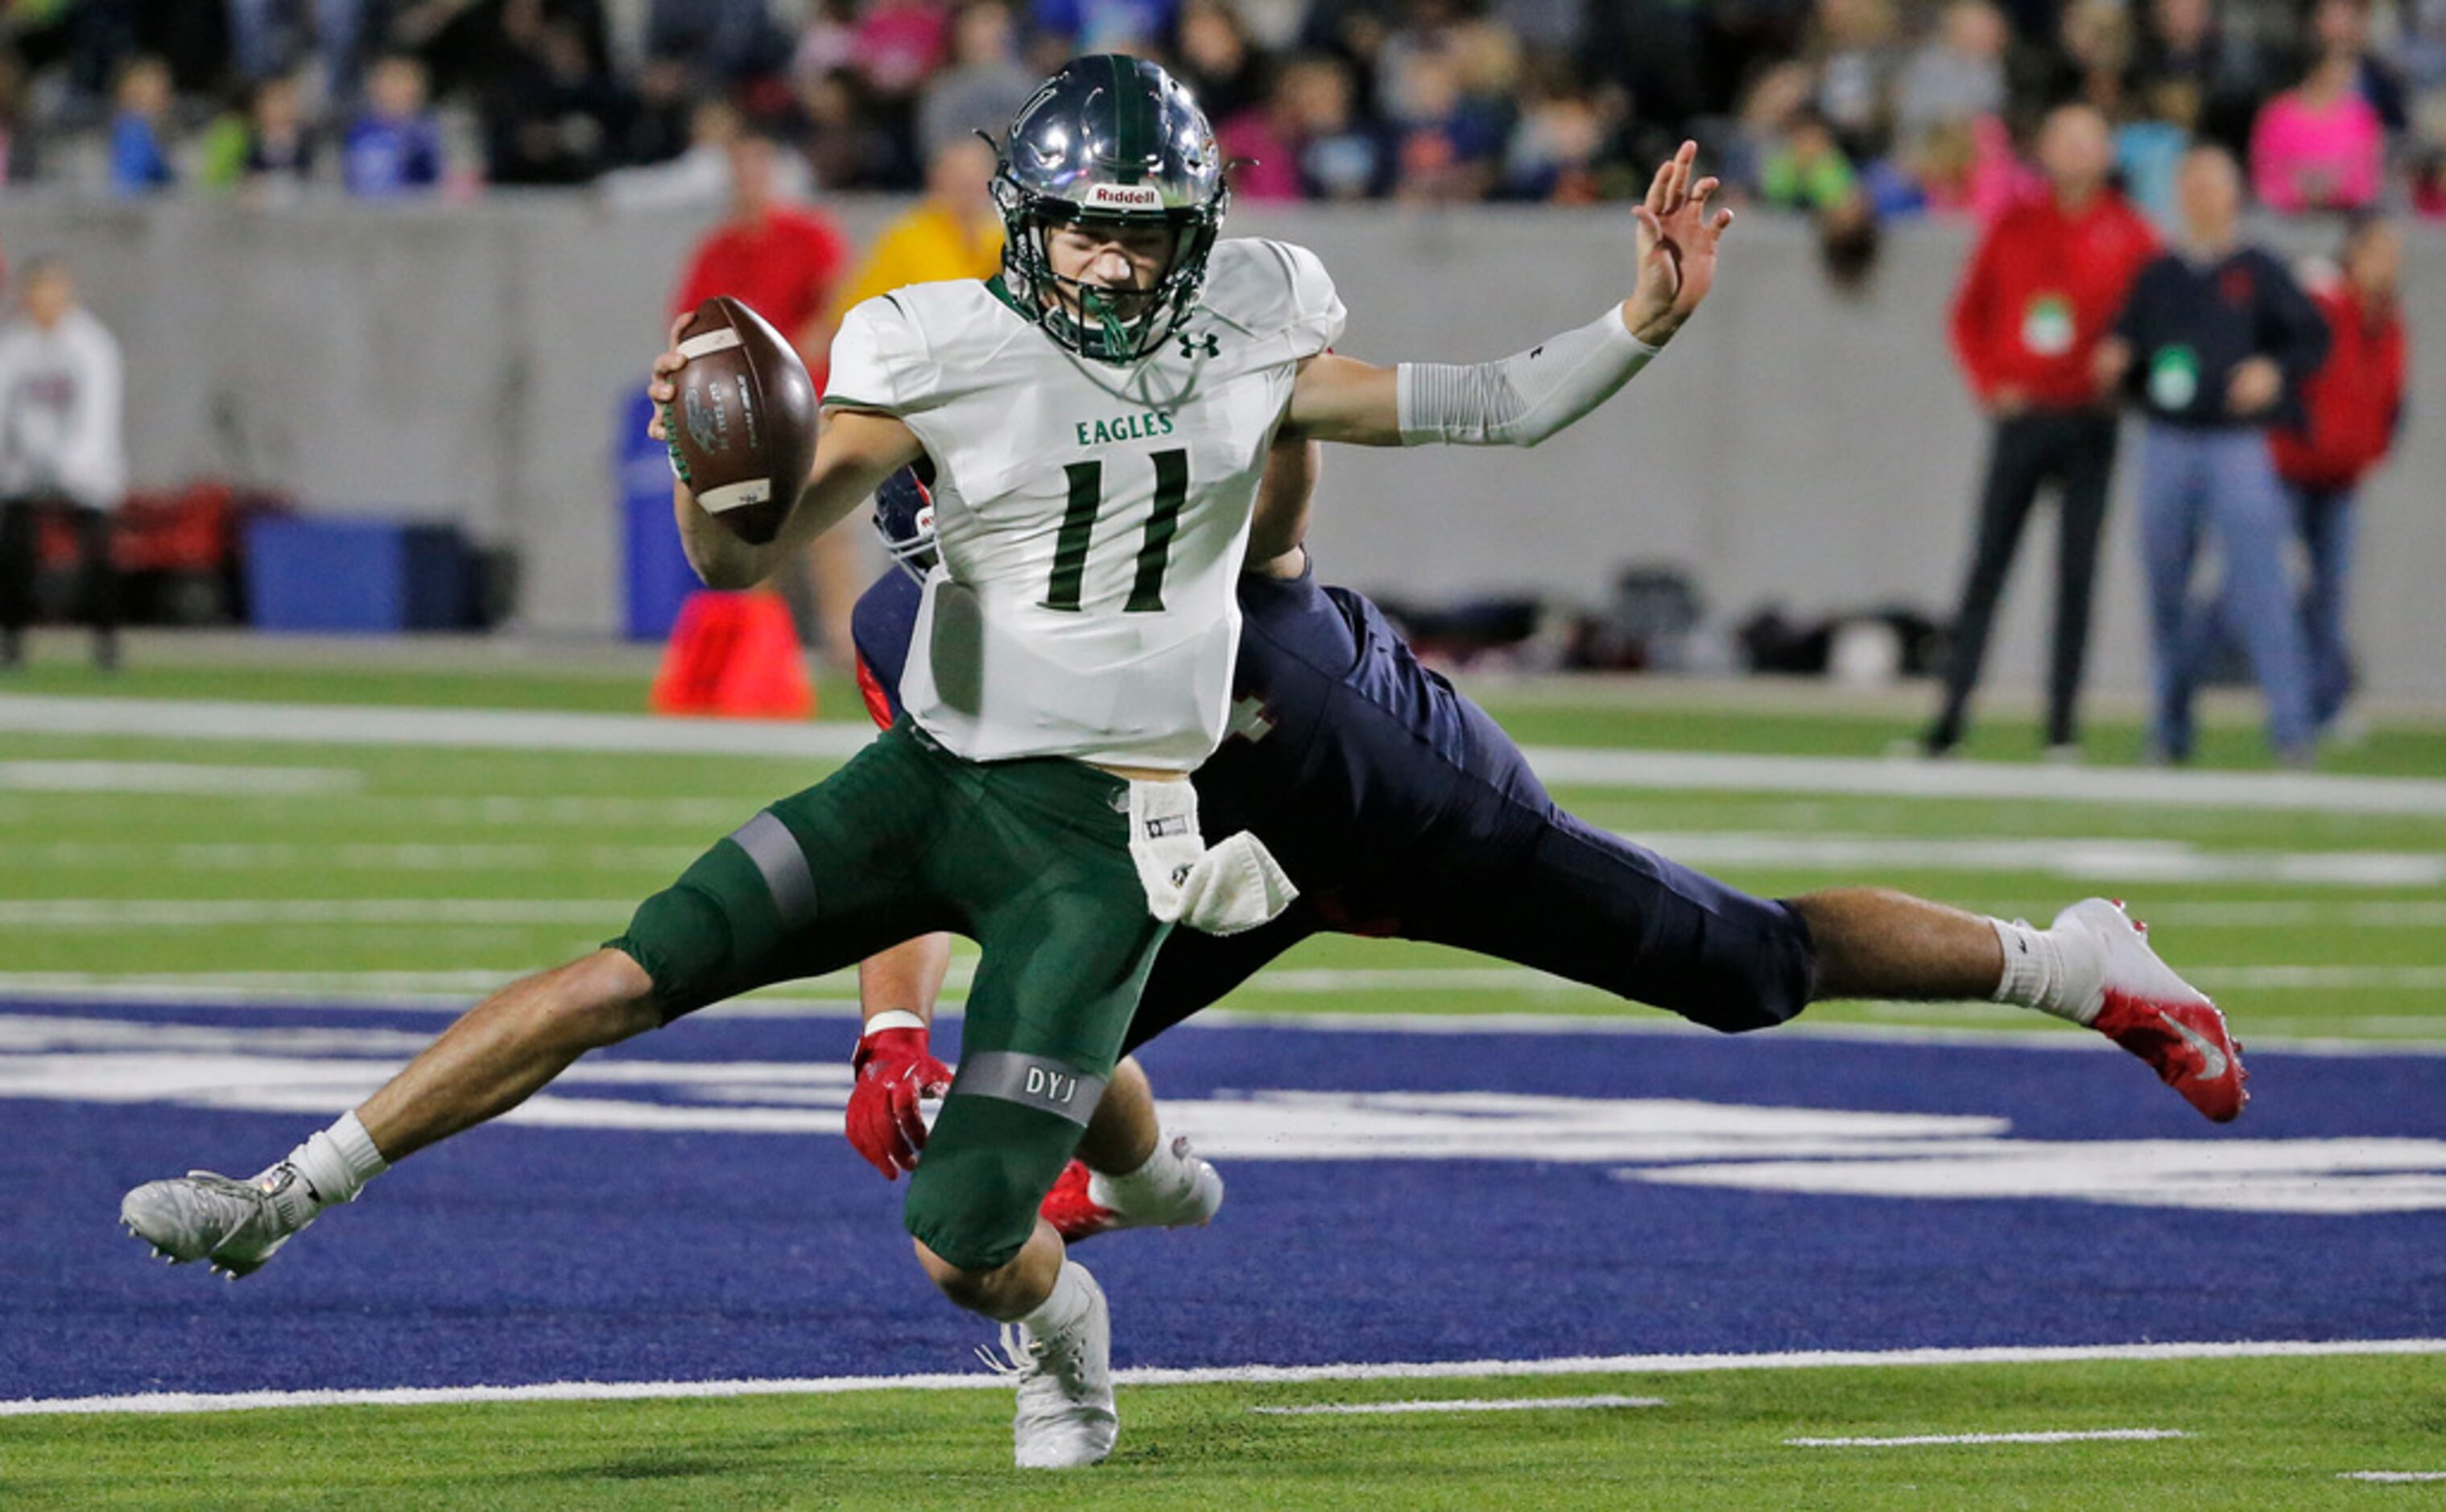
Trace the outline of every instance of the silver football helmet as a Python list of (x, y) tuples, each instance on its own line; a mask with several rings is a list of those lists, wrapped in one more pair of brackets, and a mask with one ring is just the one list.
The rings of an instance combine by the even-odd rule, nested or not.
[[(1119, 54), (1074, 58), (1050, 77), (1014, 117), (1003, 146), (992, 189), (1005, 224), (1004, 280), (1015, 306), (1058, 343), (1095, 360), (1134, 364), (1167, 341), (1195, 306), (1229, 198), (1221, 153), (1211, 123), (1185, 88), (1157, 65)], [(1051, 231), (1083, 220), (1166, 226), (1173, 234), (1168, 262), (1152, 290), (1117, 298), (1112, 292), (1055, 274), (1047, 246)]]

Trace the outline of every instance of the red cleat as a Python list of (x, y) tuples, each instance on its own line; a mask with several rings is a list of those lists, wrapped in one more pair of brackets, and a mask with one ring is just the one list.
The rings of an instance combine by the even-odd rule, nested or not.
[(1119, 1227), (1116, 1212), (1095, 1201), (1089, 1193), (1090, 1172), (1083, 1162), (1075, 1159), (1068, 1162), (1041, 1204), (1040, 1215), (1056, 1229), (1066, 1243), (1074, 1243)]
[(2094, 1028), (2151, 1066), (2164, 1081), (2211, 1122), (2225, 1123), (2236, 1118), (2249, 1100), (2240, 1046), (2230, 1034), (2224, 1016), (2208, 997), (2187, 984), (2157, 956), (2146, 939), (2146, 927), (2126, 917), (2119, 903), (2093, 898), (2064, 910), (2054, 921), (2055, 929), (2086, 932), (2099, 942), (2102, 964), (2102, 1000), (2092, 1022)]
[(1138, 1208), (1108, 1206), (1094, 1196), (1092, 1172), (1081, 1162), (1073, 1159), (1064, 1168), (1040, 1206), (1040, 1214), (1069, 1243), (1121, 1229), (1143, 1227), (1202, 1227), (1211, 1221), (1225, 1197), (1222, 1178), (1211, 1163), (1192, 1153), (1186, 1137), (1176, 1137), (1171, 1146), (1174, 1157), (1187, 1165), (1187, 1181), (1169, 1201)]

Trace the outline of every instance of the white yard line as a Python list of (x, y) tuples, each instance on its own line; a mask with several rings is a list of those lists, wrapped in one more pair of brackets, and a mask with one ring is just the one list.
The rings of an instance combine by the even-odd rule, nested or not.
[[(2255, 1341), (1841, 1351), (1593, 1356), (1517, 1360), (1121, 1370), (1114, 1376), (1122, 1385), (1297, 1384), (1306, 1382), (1544, 1377), (1598, 1374), (1674, 1374), (1727, 1370), (2042, 1364), (2068, 1362), (2446, 1354), (2446, 1338), (2340, 1341)], [(1005, 1378), (981, 1371), (954, 1374), (700, 1381), (564, 1382), (511, 1387), (484, 1386), (209, 1393), (168, 1392), (0, 1402), (0, 1416), (101, 1413), (189, 1412), (351, 1405), (451, 1405), (488, 1402), (674, 1399), (894, 1390), (1009, 1389)]]
[(538, 900), (444, 898), (342, 899), (149, 899), (56, 898), (0, 901), (0, 930), (153, 929), (259, 926), (542, 925), (618, 923), (633, 912), (635, 900)]
[[(634, 897), (584, 899), (464, 898), (321, 899), (70, 898), (0, 900), (0, 928), (197, 927), (245, 924), (315, 925), (450, 923), (528, 924), (590, 923), (607, 917), (625, 918), (636, 905)], [(2446, 928), (2446, 901), (2359, 902), (2303, 900), (2258, 902), (2173, 901), (2149, 904), (2144, 911), (2152, 923), (2199, 928), (2304, 926), (2392, 930)], [(1302, 968), (1272, 973), (1282, 990), (1296, 991)], [(2033, 903), (2003, 911), (2036, 916), (2054, 906)], [(2259, 966), (2225, 971), (2292, 972), (2293, 967)], [(1388, 979), (1417, 974), (1398, 969), (1382, 969)], [(1355, 984), (1346, 979), (1327, 983), (1325, 990)]]
[(2355, 1471), (2340, 1473), (2337, 1478), (2361, 1482), (2385, 1484), (2400, 1484), (2446, 1482), (2446, 1471)]
[[(376, 1012), (458, 1012), (515, 974), (505, 972), (251, 972), (115, 973), (65, 972), (0, 973), (0, 1008), (10, 1000)], [(1716, 1039), (1719, 1035), (1668, 1014), (1627, 1006), (1620, 1013), (1288, 1011), (1216, 1007), (1185, 1021), (1187, 1029), (1270, 1028), (1362, 1034), (1480, 1035), (1674, 1035)], [(1774, 1031), (1775, 1037), (2104, 1053), (2115, 1049), (2101, 1038), (2059, 1028), (1988, 1029), (1921, 1024), (1870, 1024), (1804, 1018)], [(2377, 1034), (2417, 1032), (2423, 1037), (2347, 1039), (2323, 1034), (2249, 1033), (2249, 1043), (2262, 1049), (2342, 1057), (2446, 1054), (2446, 1015), (2367, 1015), (2351, 1022)], [(703, 1015), (768, 1018), (856, 1018), (860, 1008), (844, 973), (842, 992), (768, 991), (709, 1007)], [(956, 1020), (964, 1011), (964, 998), (954, 991), (938, 1003), (937, 1017)], [(1942, 1012), (1929, 1005), (1890, 1005), (1898, 1011)]]
[(2360, 929), (2432, 929), (2446, 927), (2446, 900), (2352, 902), (2322, 900), (2244, 901), (2182, 900), (2147, 904), (2138, 911), (2152, 923), (2210, 927), (2264, 927), (2314, 925)]
[[(2009, 764), (1534, 747), (1527, 751), (1533, 766), (1549, 784), (1612, 789), (1805, 793), (2027, 801), (2049, 800), (2152, 806), (2446, 816), (2446, 781), (2314, 774), (2153, 770)], [(750, 756), (811, 760), (845, 759), (873, 738), (863, 725), (670, 720), (637, 715), (0, 695), (0, 730), (77, 736), (138, 736), (291, 744), (535, 750), (578, 750)]]
[(1878, 1447), (1937, 1446), (2048, 1445), (2099, 1441), (2152, 1441), (2192, 1437), (2185, 1430), (2155, 1428), (2108, 1429), (1924, 1435), (1874, 1438), (1794, 1438), (1783, 1441), (1790, 1447)]
[(1566, 1397), (1479, 1399), (1419, 1399), (1375, 1403), (1335, 1403), (1290, 1406), (1260, 1406), (1248, 1408), (1251, 1414), (1281, 1416), (1335, 1416), (1391, 1415), (1653, 1408), (1668, 1405), (1663, 1398), (1616, 1395), (1593, 1395)]
[[(1628, 838), (1686, 865), (1714, 870), (1740, 868), (1801, 873), (1889, 875), (1896, 873), (2023, 874), (2057, 877), (2087, 888), (2206, 883), (2280, 884), (2299, 888), (2446, 887), (2446, 852), (2358, 850), (2318, 852), (2201, 848), (2183, 841), (1792, 835), (1736, 831), (1631, 834)], [(0, 844), (0, 866), (93, 871), (216, 872), (264, 870), (448, 871), (462, 874), (533, 872), (566, 867), (635, 871), (678, 870), (718, 837), (708, 831), (655, 843), (610, 843), (574, 837), (512, 841), (400, 841), (341, 840), (156, 841), (130, 839), (46, 841)]]
[(867, 724), (668, 719), (639, 715), (402, 707), (0, 695), (0, 730), (78, 736), (168, 736), (181, 739), (380, 747), (693, 754), (837, 761), (871, 742), (875, 731)]
[[(350, 768), (221, 765), (153, 762), (0, 760), (0, 791), (63, 793), (262, 795), (346, 794), (360, 791), (366, 784), (364, 772)], [(0, 728), (6, 728), (5, 715), (0, 715)]]
[(1542, 747), (1526, 748), (1538, 776), (1551, 784), (1599, 788), (1830, 794), (1879, 797), (2076, 802), (2163, 807), (2446, 816), (2446, 781), (2335, 775), (2060, 766), (2044, 764), (1930, 763), (1914, 760)]
[(2230, 882), (2318, 887), (2434, 887), (2446, 885), (2446, 853), (2367, 850), (2314, 851), (2206, 848), (2176, 840), (2089, 838), (1953, 837), (1734, 832), (1635, 833), (1630, 839), (1684, 864), (1710, 870), (1738, 867), (1873, 874), (1897, 872), (2029, 873), (2091, 882), (2173, 883)]

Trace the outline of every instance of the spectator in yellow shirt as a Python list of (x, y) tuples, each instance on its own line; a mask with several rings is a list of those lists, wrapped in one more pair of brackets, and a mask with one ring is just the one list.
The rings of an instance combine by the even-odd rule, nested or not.
[(841, 298), (837, 310), (844, 312), (863, 301), (913, 283), (991, 276), (1000, 268), (1004, 231), (988, 191), (995, 165), (994, 150), (978, 137), (950, 139), (935, 149), (928, 163), (926, 194), (919, 203), (886, 228)]

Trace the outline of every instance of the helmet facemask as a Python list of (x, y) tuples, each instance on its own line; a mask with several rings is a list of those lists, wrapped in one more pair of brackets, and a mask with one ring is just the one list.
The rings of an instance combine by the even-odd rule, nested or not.
[[(1095, 361), (1131, 365), (1158, 350), (1195, 310), (1229, 197), (1213, 130), (1185, 89), (1154, 65), (1120, 56), (1076, 59), (1048, 80), (1013, 121), (992, 189), (1006, 227), (1004, 279), (1014, 305), (1059, 345)], [(1056, 273), (1050, 239), (1062, 229), (1083, 222), (1165, 228), (1171, 233), (1171, 250), (1159, 276), (1144, 290), (1117, 291)]]

